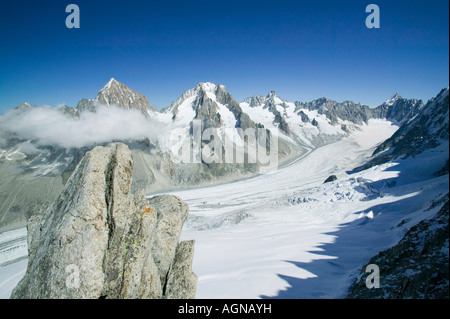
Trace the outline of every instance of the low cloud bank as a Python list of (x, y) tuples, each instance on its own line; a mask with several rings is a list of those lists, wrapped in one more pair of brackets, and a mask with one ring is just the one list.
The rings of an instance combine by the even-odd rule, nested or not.
[(96, 108), (96, 113), (86, 111), (81, 113), (79, 118), (72, 118), (66, 115), (59, 109), (46, 106), (32, 107), (22, 110), (12, 110), (0, 116), (0, 136), (7, 132), (16, 134), (20, 138), (33, 140), (37, 140), (37, 143), (43, 145), (53, 145), (65, 148), (77, 148), (90, 145), (109, 142), (115, 140), (124, 140), (144, 138), (155, 138), (160, 134), (164, 128), (161, 124), (144, 116), (137, 110), (125, 110), (118, 107), (99, 105)]

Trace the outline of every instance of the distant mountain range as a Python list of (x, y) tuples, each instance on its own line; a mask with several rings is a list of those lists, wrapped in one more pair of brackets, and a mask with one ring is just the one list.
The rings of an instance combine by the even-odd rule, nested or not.
[[(324, 98), (308, 102), (288, 102), (272, 91), (265, 96), (255, 95), (238, 103), (222, 84), (199, 83), (196, 87), (186, 91), (168, 107), (160, 111), (151, 106), (147, 98), (113, 78), (92, 99), (82, 99), (76, 107), (62, 106), (57, 109), (65, 118), (81, 122), (86, 114), (95, 114), (113, 108), (138, 113), (145, 120), (135, 124), (127, 122), (128, 127), (117, 127), (125, 131), (134, 129), (133, 125), (139, 126), (148, 125), (157, 127), (158, 135), (124, 140), (132, 151), (135, 159), (133, 186), (153, 192), (181, 187), (208, 185), (220, 182), (227, 182), (260, 173), (261, 164), (248, 162), (235, 164), (217, 163), (183, 164), (175, 163), (171, 157), (174, 143), (169, 134), (176, 132), (189, 136), (192, 132), (192, 124), (195, 119), (201, 124), (203, 130), (210, 128), (223, 132), (226, 128), (249, 129), (263, 129), (278, 136), (278, 164), (282, 165), (323, 145), (340, 140), (363, 128), (371, 120), (387, 120), (400, 127), (396, 134), (378, 147), (374, 154), (373, 164), (396, 156), (416, 153), (426, 148), (435, 147), (443, 139), (448, 141), (448, 88), (444, 89), (434, 98), (425, 104), (420, 100), (403, 98), (397, 94), (376, 108), (349, 101), (340, 103)], [(5, 199), (0, 203), (0, 230), (25, 224), (25, 215), (31, 215), (36, 207), (42, 207), (52, 202), (84, 154), (95, 145), (103, 145), (105, 141), (68, 149), (60, 146), (42, 143), (36, 138), (24, 137), (13, 130), (0, 130), (0, 197)], [(0, 117), (0, 121), (10, 121), (40, 107), (25, 102)], [(242, 149), (249, 159), (249, 150), (245, 148), (245, 136), (237, 134), (234, 149)], [(414, 140), (413, 150), (402, 147), (401, 143), (410, 145)], [(86, 130), (72, 134), (92, 134)], [(111, 141), (123, 140), (116, 136)], [(8, 127), (15, 126), (10, 122)]]
[[(449, 140), (449, 88), (441, 90), (437, 96), (429, 100), (426, 105), (421, 105), (419, 109), (404, 117), (400, 127), (391, 137), (377, 147), (373, 154), (373, 159), (366, 164), (355, 170), (362, 170), (380, 164), (399, 157), (405, 158), (418, 155), (427, 149), (435, 148)], [(445, 169), (445, 166), (442, 171), (448, 173), (448, 161)]]
[[(154, 119), (163, 123), (178, 127), (187, 125), (194, 119), (202, 120), (203, 128), (238, 127), (244, 129), (248, 128), (263, 127), (270, 130), (277, 128), (290, 141), (304, 146), (315, 147), (321, 144), (336, 140), (372, 119), (385, 119), (399, 124), (415, 116), (424, 105), (421, 100), (413, 99), (406, 99), (397, 94), (378, 107), (373, 108), (350, 101), (345, 101), (341, 103), (324, 98), (320, 98), (310, 102), (289, 102), (278, 96), (276, 92), (272, 91), (265, 96), (257, 95), (247, 98), (239, 104), (222, 84), (200, 83), (194, 88), (186, 91), (167, 108), (157, 111), (149, 102), (145, 96), (129, 88), (124, 84), (112, 78), (98, 93), (94, 99), (82, 99), (74, 109), (66, 105), (60, 109), (69, 116), (78, 116), (85, 111), (95, 112), (98, 106), (102, 105), (139, 110), (145, 117)], [(22, 110), (33, 106), (29, 103), (25, 102), (18, 106), (16, 110)]]

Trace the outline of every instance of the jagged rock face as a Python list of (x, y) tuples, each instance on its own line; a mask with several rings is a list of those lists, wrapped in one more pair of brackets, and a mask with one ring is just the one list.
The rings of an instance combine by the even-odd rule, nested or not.
[[(278, 124), (279, 129), (285, 133), (292, 138), (292, 134), (288, 124), (286, 120), (287, 115), (285, 110), (282, 114), (277, 108), (277, 102), (276, 98), (280, 99), (279, 98), (276, 93), (277, 92), (271, 91), (266, 97), (267, 102), (265, 106), (263, 107), (267, 107), (274, 115), (274, 124)], [(281, 106), (282, 108), (286, 109), (287, 105), (284, 101), (282, 101)]]
[(359, 125), (367, 122), (371, 116), (369, 107), (361, 104), (349, 101), (345, 101), (341, 103), (336, 102), (329, 99), (324, 98), (320, 98), (310, 102), (305, 103), (301, 102), (295, 102), (296, 110), (299, 111), (303, 109), (312, 111), (315, 110), (320, 114), (324, 115), (330, 120), (331, 124), (336, 125), (339, 120), (346, 120)]
[(204, 91), (200, 91), (195, 101), (193, 107), (196, 111), (195, 119), (201, 120), (204, 128), (220, 128), (223, 124), (220, 114), (218, 110), (218, 105), (213, 100), (208, 97)]
[(92, 100), (83, 99), (78, 103), (77, 108), (78, 112), (81, 112), (85, 110), (91, 111), (95, 111), (95, 107), (97, 104), (101, 104), (109, 106), (111, 105), (115, 105), (125, 109), (134, 109), (138, 110), (147, 117), (149, 116), (149, 112), (157, 112), (155, 108), (150, 105), (146, 97), (140, 93), (129, 88), (124, 84), (112, 78), (98, 93), (98, 97)]
[(418, 113), (423, 106), (423, 102), (421, 100), (413, 99), (405, 99), (397, 94), (390, 99), (378, 107), (372, 110), (372, 116), (378, 118), (385, 118), (392, 121), (401, 122), (411, 118)]
[(440, 144), (441, 140), (448, 140), (449, 136), (449, 89), (444, 89), (438, 95), (427, 103), (414, 118), (406, 122), (395, 132), (393, 136), (383, 143), (375, 150), (374, 154), (377, 154), (391, 147), (395, 148), (390, 156), (406, 155), (407, 156), (419, 154), (426, 148), (433, 148)]
[(156, 111), (149, 103), (146, 97), (140, 93), (130, 89), (122, 83), (115, 80), (116, 79), (111, 79), (103, 89), (99, 91), (98, 96), (98, 102), (103, 104), (110, 105), (118, 105), (126, 109), (136, 109), (142, 111), (145, 115), (148, 110)]
[(374, 118), (380, 118), (398, 122), (406, 120), (418, 113), (423, 104), (422, 100), (410, 99), (406, 99), (396, 94), (396, 95), (381, 105), (372, 109), (365, 105), (361, 105), (360, 103), (355, 103), (351, 101), (346, 101), (339, 103), (325, 98), (321, 98), (307, 103), (295, 102), (296, 108), (298, 110), (304, 109), (309, 110), (317, 110), (319, 114), (323, 114), (334, 124), (338, 123), (339, 119), (343, 120), (344, 119), (359, 125), (368, 122), (369, 119)]
[(251, 97), (244, 100), (244, 102), (245, 102), (249, 103), (250, 107), (256, 107), (262, 105), (264, 105), (265, 101), (265, 99), (263, 96), (259, 95), (255, 95)]
[(300, 110), (298, 113), (300, 116), (303, 123), (308, 123), (310, 120), (307, 114)]
[(222, 117), (222, 112), (228, 113), (231, 112), (233, 122), (231, 127), (239, 127), (243, 129), (259, 127), (250, 119), (248, 115), (243, 112), (238, 102), (228, 93), (223, 85), (216, 85), (212, 83), (199, 83), (196, 87), (183, 93), (170, 107), (162, 111), (164, 114), (168, 112), (173, 114), (172, 120), (176, 123), (181, 120), (180, 112), (185, 115), (187, 111), (193, 111), (192, 117), (189, 120), (197, 119), (202, 120), (202, 126), (204, 129), (209, 128), (220, 128), (224, 126), (230, 126), (231, 123), (225, 123)]
[(77, 112), (80, 113), (84, 111), (96, 112), (95, 111), (95, 105), (94, 100), (91, 100), (84, 98), (83, 99), (79, 101), (76, 107)]
[[(338, 140), (358, 129), (351, 122), (362, 123), (371, 118), (392, 118), (401, 124), (414, 115), (418, 115), (415, 110), (422, 112), (421, 101), (404, 99), (396, 95), (377, 108), (371, 109), (366, 106), (348, 102), (339, 103), (323, 98), (307, 103), (291, 103), (278, 97), (274, 91), (265, 96), (256, 95), (246, 100), (250, 107), (237, 103), (223, 85), (215, 85), (211, 83), (199, 83), (196, 88), (184, 92), (169, 108), (159, 112), (151, 113), (145, 112), (148, 108), (143, 96), (113, 79), (99, 92), (98, 98), (81, 100), (76, 108), (64, 106), (59, 107), (59, 111), (69, 117), (78, 117), (82, 110), (95, 112), (97, 102), (118, 103), (124, 108), (132, 108), (141, 107), (143, 113), (167, 126), (186, 128), (185, 132), (192, 132), (192, 119), (202, 119), (202, 129), (229, 127), (278, 129), (299, 145), (288, 145), (284, 139), (280, 139), (280, 161), (286, 155), (298, 153), (296, 149), (313, 148)], [(36, 206), (53, 202), (85, 152), (95, 145), (67, 150), (57, 146), (40, 145), (39, 140), (31, 140), (19, 139), (13, 135), (0, 136), (0, 196), (5, 198), (0, 204), (0, 230), (24, 226), (26, 218), (37, 211)], [(154, 151), (150, 151), (150, 142), (147, 146), (139, 145), (135, 141), (123, 140), (134, 152), (134, 188), (145, 188), (149, 193), (189, 184), (199, 184), (234, 175), (236, 179), (259, 170), (256, 166), (225, 168), (219, 165), (220, 170), (211, 165), (192, 169), (184, 165), (177, 165), (164, 155), (171, 148), (152, 140)], [(15, 151), (22, 142), (38, 149), (35, 153), (27, 154)], [(25, 112), (29, 109), (36, 107), (28, 102), (16, 107), (16, 112)], [(391, 139), (381, 145), (379, 151), (389, 148), (395, 140)], [(436, 118), (448, 117), (445, 110), (435, 112)], [(274, 116), (269, 116), (267, 121), (257, 113), (264, 112)], [(448, 124), (437, 133), (444, 136), (448, 129)], [(415, 140), (420, 144), (420, 130), (416, 130)], [(406, 130), (402, 129), (395, 136), (396, 140)], [(326, 132), (330, 129), (338, 134), (331, 135)], [(398, 147), (393, 151), (400, 153), (403, 147)], [(422, 127), (426, 127), (430, 121), (424, 121)], [(434, 139), (428, 139), (431, 145), (435, 145)], [(414, 129), (407, 136), (413, 136)], [(387, 154), (387, 159), (395, 153)]]
[(27, 109), (32, 107), (36, 107), (36, 105), (33, 105), (28, 102), (24, 102), (14, 108), (16, 110), (22, 110)]
[(248, 128), (254, 128), (258, 127), (250, 118), (246, 113), (244, 113), (238, 102), (233, 98), (231, 94), (227, 92), (225, 86), (218, 84), (215, 94), (218, 101), (220, 103), (227, 106), (227, 107), (234, 115), (236, 119), (236, 127), (242, 128), (244, 130)]
[(104, 147), (96, 147), (83, 158), (68, 181), (63, 191), (53, 205), (44, 215), (31, 218), (28, 223), (29, 243), (29, 261), (27, 271), (24, 277), (12, 293), (12, 298), (194, 298), (197, 278), (192, 271), (193, 241), (179, 243), (180, 232), (188, 213), (188, 205), (176, 196), (159, 196), (146, 200), (142, 192), (132, 197), (131, 191), (133, 159), (127, 145), (120, 143), (114, 143)]
[(421, 222), (410, 229), (399, 243), (393, 247), (380, 253), (371, 259), (369, 263), (379, 266), (380, 282), (380, 287), (368, 289), (365, 284), (368, 275), (365, 271), (366, 267), (364, 267), (357, 282), (350, 289), (347, 298), (360, 299), (448, 299), (449, 295), (449, 252), (448, 248), (449, 240), (449, 204), (448, 193), (445, 197), (447, 201), (433, 218)]
[(258, 121), (266, 127), (277, 127), (280, 131), (300, 144), (319, 146), (325, 143), (329, 143), (345, 136), (358, 129), (357, 127), (368, 123), (370, 119), (386, 119), (400, 124), (416, 115), (423, 105), (422, 101), (414, 99), (405, 99), (397, 95), (375, 108), (350, 101), (336, 102), (326, 98), (321, 98), (308, 102), (299, 102), (291, 103), (279, 97), (275, 92), (271, 91), (266, 97), (255, 95), (246, 99), (241, 103), (241, 107)]
[(335, 175), (331, 175), (323, 182), (325, 183), (329, 183), (337, 180), (337, 177)]
[(442, 169), (441, 169), (437, 172), (436, 173), (437, 176), (442, 176), (448, 174), (449, 174), (449, 158), (446, 163)]
[[(269, 111), (274, 115), (273, 123), (283, 132), (288, 136), (292, 138), (292, 133), (286, 120), (286, 111), (282, 112), (278, 111), (277, 105), (279, 105), (286, 110), (287, 107), (286, 102), (280, 98), (278, 96), (275, 91), (271, 91), (264, 97), (259, 95), (255, 95), (251, 97), (244, 100), (244, 102), (248, 103), (250, 107), (254, 108), (256, 107), (260, 107)], [(302, 115), (302, 120), (306, 119)]]
[(447, 88), (442, 90), (436, 97), (432, 99), (424, 106), (420, 108), (419, 112), (407, 120), (405, 120), (398, 130), (392, 136), (377, 147), (372, 155), (373, 159), (366, 164), (355, 169), (355, 171), (366, 169), (375, 165), (385, 163), (394, 158), (415, 156), (423, 152), (427, 149), (435, 148), (443, 143), (448, 143), (449, 137), (449, 89)]
[(66, 105), (64, 105), (58, 108), (58, 110), (62, 113), (68, 117), (72, 118), (76, 118), (79, 117), (79, 114), (76, 109), (73, 108)]

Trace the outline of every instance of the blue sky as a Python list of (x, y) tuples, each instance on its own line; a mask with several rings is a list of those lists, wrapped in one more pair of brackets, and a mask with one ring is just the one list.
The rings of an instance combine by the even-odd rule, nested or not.
[[(405, 97), (428, 100), (449, 84), (449, 5), (447, 0), (410, 1), (359, 0), (347, 1), (261, 1), (147, 0), (110, 1), (58, 0), (16, 0), (0, 2), (0, 113), (25, 101), (39, 105), (46, 104), (54, 106), (63, 103), (74, 107), (81, 98), (94, 98), (107, 81), (113, 77), (147, 96), (150, 103), (158, 108), (166, 107), (184, 91), (193, 87), (199, 82), (211, 82), (223, 84), (238, 101), (254, 94), (265, 94), (274, 89), (282, 97), (291, 101), (308, 101), (321, 97), (327, 97), (337, 101), (351, 100), (371, 106), (377, 106), (397, 92)], [(381, 29), (369, 29), (364, 25), (367, 14), (364, 7), (373, 2), (380, 7)], [(68, 29), (65, 25), (67, 14), (64, 9), (72, 2), (80, 7), (80, 29)]]

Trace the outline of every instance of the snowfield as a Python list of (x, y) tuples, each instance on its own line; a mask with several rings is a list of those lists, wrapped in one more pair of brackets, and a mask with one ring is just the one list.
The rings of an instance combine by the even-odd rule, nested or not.
[[(292, 163), (273, 172), (242, 181), (205, 188), (172, 192), (189, 204), (190, 214), (182, 233), (182, 240), (196, 239), (193, 268), (198, 277), (197, 298), (343, 298), (363, 265), (375, 254), (397, 243), (409, 228), (425, 218), (432, 217), (440, 207), (428, 211), (432, 201), (448, 192), (448, 175), (433, 178), (432, 173), (438, 171), (445, 163), (448, 150), (448, 144), (439, 149), (429, 150), (414, 159), (406, 159), (373, 167), (365, 171), (352, 174), (347, 172), (366, 162), (376, 146), (391, 136), (398, 127), (385, 120), (371, 120), (361, 130), (338, 142), (321, 147), (303, 156)], [(25, 259), (17, 262), (0, 267), (0, 298), (7, 298), (26, 270)], [(23, 229), (14, 237), (11, 232), (0, 234), (0, 247), (14, 240), (22, 257), (15, 253), (14, 258), (25, 257)], [(0, 266), (12, 256), (0, 250)], [(324, 180), (332, 174), (338, 176), (336, 181), (324, 184)]]

